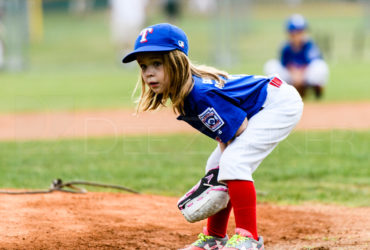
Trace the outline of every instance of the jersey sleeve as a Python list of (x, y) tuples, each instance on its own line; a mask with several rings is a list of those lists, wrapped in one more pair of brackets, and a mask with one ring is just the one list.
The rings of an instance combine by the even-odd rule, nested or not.
[(202, 123), (205, 134), (221, 142), (225, 143), (232, 139), (235, 135), (237, 131), (247, 116), (247, 113), (237, 105), (236, 101), (229, 98), (214, 90), (207, 92), (202, 99), (198, 102), (197, 107), (197, 115), (200, 122)]

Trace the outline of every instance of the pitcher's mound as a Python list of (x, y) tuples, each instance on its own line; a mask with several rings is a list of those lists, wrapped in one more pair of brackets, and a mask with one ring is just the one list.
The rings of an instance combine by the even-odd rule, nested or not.
[[(176, 207), (177, 198), (146, 195), (137, 195), (110, 193), (95, 193), (81, 194), (53, 193), (42, 195), (23, 195), (17, 196), (1, 195), (0, 210), (1, 217), (0, 236), (0, 249), (177, 249), (194, 241), (204, 225), (205, 221), (193, 224), (187, 223)], [(284, 206), (269, 204), (258, 204), (258, 211), (259, 234), (264, 236), (266, 249), (368, 249), (370, 245), (370, 208), (350, 208), (330, 205), (318, 205)], [(235, 225), (233, 216), (231, 216), (228, 233), (232, 235)]]

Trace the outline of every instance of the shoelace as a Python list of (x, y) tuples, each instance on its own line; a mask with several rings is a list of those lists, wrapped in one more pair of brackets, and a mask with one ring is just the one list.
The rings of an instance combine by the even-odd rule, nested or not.
[(207, 239), (211, 239), (212, 237), (213, 236), (209, 236), (202, 233), (201, 232), (198, 236), (198, 240), (193, 244), (196, 246), (202, 243), (203, 242), (207, 241)]
[(244, 237), (238, 234), (235, 234), (232, 238), (231, 237), (227, 243), (227, 246), (231, 246), (234, 247), (239, 243), (248, 239), (249, 239), (248, 237)]

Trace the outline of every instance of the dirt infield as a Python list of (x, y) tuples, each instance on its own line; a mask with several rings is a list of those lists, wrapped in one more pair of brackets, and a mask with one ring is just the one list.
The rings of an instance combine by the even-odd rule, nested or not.
[[(200, 222), (193, 224), (187, 223), (176, 207), (177, 198), (145, 195), (137, 195), (110, 193), (98, 193), (78, 194), (54, 193), (52, 194), (17, 196), (1, 195), (0, 210), (1, 215), (0, 234), (0, 249), (176, 249), (194, 240), (206, 222)], [(266, 249), (370, 249), (370, 208), (352, 208), (314, 204), (298, 206), (284, 206), (268, 204), (258, 204), (258, 214), (259, 232), (265, 239)], [(235, 225), (233, 217), (231, 217), (228, 233), (232, 234)]]
[[(137, 117), (133, 115), (134, 110), (107, 110), (95, 111), (53, 112), (13, 114), (4, 114), (0, 115), (0, 140), (23, 140), (56, 139), (62, 138), (111, 136), (151, 134), (160, 134), (182, 132), (193, 133), (196, 131), (185, 123), (177, 121), (175, 116), (170, 109), (161, 111), (144, 113)], [(305, 104), (303, 116), (297, 127), (298, 130), (359, 129), (365, 130), (370, 128), (370, 102), (360, 102), (356, 103), (311, 103)]]

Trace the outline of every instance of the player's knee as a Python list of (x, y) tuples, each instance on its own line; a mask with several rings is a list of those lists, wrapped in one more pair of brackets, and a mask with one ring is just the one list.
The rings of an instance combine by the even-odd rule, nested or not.
[(277, 76), (281, 79), (290, 84), (291, 84), (291, 79), (289, 71), (277, 60), (276, 59), (272, 59), (268, 61), (267, 61), (264, 66), (264, 74), (268, 76)]
[(311, 62), (307, 68), (305, 76), (306, 80), (306, 82), (310, 85), (317, 85), (321, 86), (325, 85), (328, 80), (329, 74), (329, 70), (328, 66), (324, 60), (316, 60), (312, 62)]

